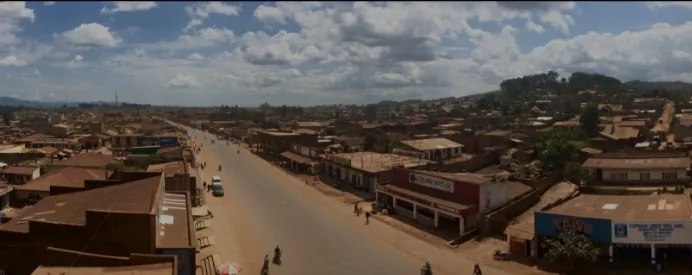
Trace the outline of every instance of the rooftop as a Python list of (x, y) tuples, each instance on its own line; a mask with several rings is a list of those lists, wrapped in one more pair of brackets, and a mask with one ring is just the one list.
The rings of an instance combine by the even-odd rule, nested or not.
[(52, 164), (50, 165), (57, 166), (73, 166), (86, 167), (103, 168), (109, 164), (113, 159), (113, 155), (107, 155), (95, 153), (85, 153), (76, 155), (68, 159), (64, 160)]
[[(351, 160), (351, 167), (372, 173), (376, 173), (389, 170), (395, 166), (414, 167), (424, 165), (433, 162), (426, 160), (412, 157), (393, 154), (384, 154), (366, 151), (364, 152), (360, 152), (336, 154), (331, 155), (335, 158), (338, 157)], [(324, 158), (326, 156), (322, 155), (320, 157)]]
[(653, 158), (600, 158), (592, 157), (585, 161), (582, 166), (587, 168), (606, 169), (685, 169), (690, 167), (690, 157), (675, 157)]
[(185, 194), (178, 194), (164, 193), (162, 206), (159, 212), (158, 225), (160, 229), (156, 245), (157, 248), (181, 248), (195, 246), (190, 239), (190, 222), (188, 219), (189, 215), (187, 201), (189, 200)]
[(35, 135), (30, 135), (17, 140), (17, 142), (31, 142), (42, 139), (50, 138), (54, 137), (53, 136), (42, 134), (33, 134)]
[(167, 174), (167, 175), (182, 174), (186, 173), (188, 169), (187, 170), (187, 165), (184, 161), (180, 160), (182, 161), (177, 161), (150, 165), (147, 170), (149, 172), (163, 172)]
[(431, 139), (426, 139), (412, 140), (400, 141), (404, 144), (411, 147), (421, 151), (426, 150), (432, 150), (452, 148), (463, 147), (463, 145), (457, 143), (445, 138), (429, 138)]
[(43, 191), (50, 191), (50, 186), (72, 187), (83, 188), (85, 180), (104, 180), (107, 178), (106, 171), (99, 169), (92, 169), (72, 167), (65, 167), (67, 168), (51, 171), (34, 180), (28, 182), (15, 188), (18, 190)]
[(0, 150), (4, 150), (14, 148), (19, 146), (23, 146), (20, 144), (0, 144)]
[(287, 132), (269, 131), (261, 131), (259, 132), (264, 133), (268, 135), (275, 136), (292, 136), (299, 135), (301, 134), (291, 132)]
[(690, 197), (686, 195), (675, 195), (668, 194), (664, 195), (621, 196), (613, 195), (582, 195), (544, 212), (550, 213), (581, 217), (596, 218), (618, 220), (644, 220), (648, 221), (669, 220), (681, 220), (690, 218)]
[(0, 231), (29, 232), (29, 221), (38, 222), (50, 222), (86, 226), (86, 210), (115, 211), (138, 213), (150, 213), (154, 200), (155, 194), (161, 184), (161, 175), (136, 181), (84, 191), (46, 197), (34, 205), (26, 208), (13, 219), (7, 223), (0, 225)]
[(5, 174), (26, 175), (31, 175), (38, 169), (40, 168), (36, 167), (16, 166), (11, 166), (0, 170), (0, 173)]
[(33, 271), (32, 275), (49, 275), (53, 274), (70, 275), (146, 275), (171, 275), (175, 274), (173, 264), (169, 263), (163, 264), (155, 264), (131, 266), (109, 267), (58, 267), (40, 266)]

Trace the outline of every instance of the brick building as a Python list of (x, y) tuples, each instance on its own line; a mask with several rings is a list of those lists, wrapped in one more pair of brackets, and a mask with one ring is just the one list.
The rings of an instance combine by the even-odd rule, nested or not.
[(277, 156), (283, 152), (290, 150), (292, 145), (296, 144), (308, 146), (318, 146), (318, 134), (314, 134), (287, 132), (258, 131), (256, 136), (252, 140), (257, 153), (264, 153), (273, 156)]

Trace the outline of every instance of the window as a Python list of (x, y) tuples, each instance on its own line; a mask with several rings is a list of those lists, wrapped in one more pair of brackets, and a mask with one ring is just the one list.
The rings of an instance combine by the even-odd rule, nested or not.
[(648, 173), (640, 173), (640, 180), (650, 180), (650, 173), (646, 172)]
[(609, 177), (610, 180), (627, 180), (627, 173), (622, 173), (614, 172), (610, 174)]
[(677, 172), (663, 172), (662, 175), (662, 179), (666, 180), (670, 180), (677, 179)]

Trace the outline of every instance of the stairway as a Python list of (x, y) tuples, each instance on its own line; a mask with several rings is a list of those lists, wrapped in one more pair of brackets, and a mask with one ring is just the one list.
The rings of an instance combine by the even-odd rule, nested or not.
[(200, 263), (197, 267), (197, 275), (216, 275), (217, 267), (218, 264), (220, 264), (220, 256), (217, 254), (212, 254), (201, 259)]

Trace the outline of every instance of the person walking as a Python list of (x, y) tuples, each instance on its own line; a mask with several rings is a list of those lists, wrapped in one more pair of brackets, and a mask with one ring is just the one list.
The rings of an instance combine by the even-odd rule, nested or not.
[(371, 212), (365, 212), (366, 222), (365, 220), (365, 225), (368, 225), (369, 223), (369, 219), (371, 214), (369, 213)]
[(207, 184), (205, 180), (203, 183), (203, 185), (204, 189), (208, 191)]
[(354, 214), (358, 215), (358, 209), (359, 211), (358, 207), (358, 203), (357, 201), (354, 205)]

